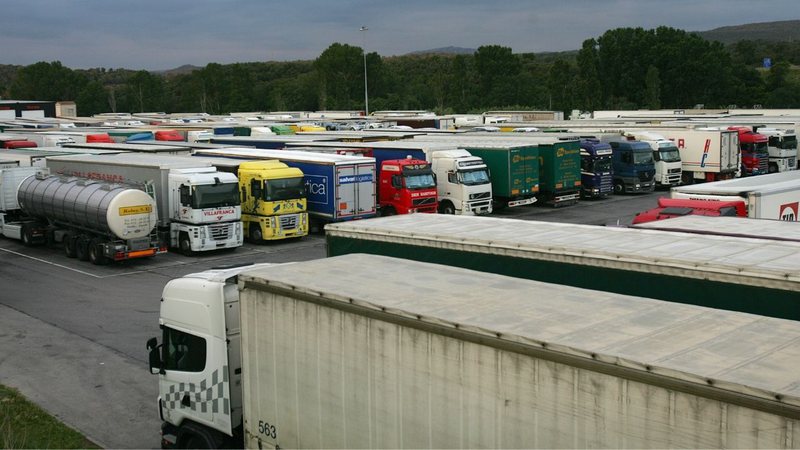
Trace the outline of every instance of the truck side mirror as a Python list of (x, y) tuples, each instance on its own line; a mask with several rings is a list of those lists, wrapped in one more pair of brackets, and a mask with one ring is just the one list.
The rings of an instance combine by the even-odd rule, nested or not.
[(156, 337), (148, 339), (146, 346), (149, 353), (149, 367), (151, 374), (164, 374), (165, 372), (161, 358), (160, 352), (163, 345), (159, 345)]

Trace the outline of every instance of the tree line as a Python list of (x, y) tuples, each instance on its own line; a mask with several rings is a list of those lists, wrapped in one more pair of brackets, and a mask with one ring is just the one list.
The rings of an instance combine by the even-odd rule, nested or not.
[[(606, 31), (602, 36), (584, 41), (581, 50), (551, 54), (513, 53), (511, 48), (498, 45), (483, 45), (470, 55), (429, 54), (382, 57), (375, 52), (365, 55), (360, 47), (334, 42), (314, 61), (236, 63), (223, 65), (214, 63), (187, 73), (174, 74), (112, 69), (73, 70), (56, 61), (22, 66), (0, 66), (0, 97), (27, 100), (75, 100), (80, 116), (106, 112), (204, 112), (216, 115), (242, 111), (331, 110), (364, 110), (364, 62), (366, 58), (370, 110), (431, 110), (441, 114), (479, 112), (491, 109), (571, 110), (689, 108), (699, 104), (706, 108), (751, 107), (758, 104), (765, 108), (800, 108), (800, 78), (792, 64), (800, 64), (800, 42), (741, 41), (727, 46), (675, 28), (661, 27), (655, 29), (621, 28)], [(773, 64), (769, 69), (760, 67), (764, 56), (771, 56)]]

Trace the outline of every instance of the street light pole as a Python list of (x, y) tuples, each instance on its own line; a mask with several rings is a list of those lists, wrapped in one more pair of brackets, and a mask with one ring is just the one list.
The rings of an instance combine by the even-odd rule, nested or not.
[(359, 31), (363, 32), (363, 50), (364, 72), (364, 83), (365, 83), (364, 87), (365, 107), (365, 116), (369, 116), (368, 97), (367, 77), (366, 48), (366, 32), (369, 28), (365, 26), (362, 26)]

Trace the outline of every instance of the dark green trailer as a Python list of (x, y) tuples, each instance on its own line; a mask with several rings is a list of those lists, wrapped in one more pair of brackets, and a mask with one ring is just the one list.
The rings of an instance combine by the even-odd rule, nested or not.
[(555, 206), (564, 206), (577, 203), (580, 197), (581, 177), (580, 140), (560, 140), (555, 138), (551, 139), (544, 138), (538, 143), (540, 168), (539, 184), (540, 182), (538, 197), (541, 203), (545, 203)]
[(493, 198), (497, 206), (503, 206), (516, 207), (534, 203), (539, 189), (539, 150), (535, 145), (521, 146), (507, 146), (481, 145), (471, 146), (467, 143), (458, 143), (459, 147), (464, 149), (474, 156), (481, 157), (490, 171)]
[[(596, 290), (632, 295), (800, 321), (800, 243), (765, 239), (757, 240), (731, 236), (719, 236), (652, 230), (516, 220), (484, 217), (413, 214), (329, 225), (325, 229), (328, 256), (356, 253), (369, 253), (461, 267), (481, 271)], [(424, 286), (415, 284), (412, 288), (418, 288), (424, 294)], [(425, 283), (422, 276), (413, 283)], [(587, 293), (586, 301), (591, 301), (591, 294)]]

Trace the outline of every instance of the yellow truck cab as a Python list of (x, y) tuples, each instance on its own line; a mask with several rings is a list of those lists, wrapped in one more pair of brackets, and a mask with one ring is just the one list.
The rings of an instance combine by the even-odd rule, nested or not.
[(241, 198), (242, 219), (245, 236), (252, 242), (257, 242), (304, 236), (308, 234), (307, 204), (304, 180), (302, 171), (275, 160), (241, 162), (238, 169), (239, 186)]

